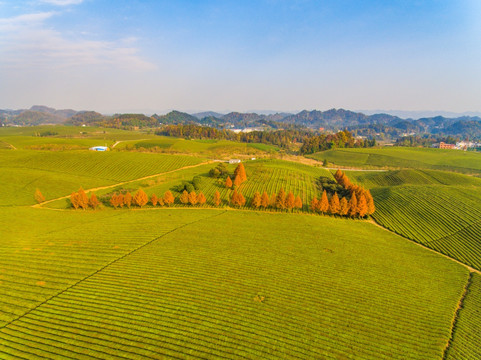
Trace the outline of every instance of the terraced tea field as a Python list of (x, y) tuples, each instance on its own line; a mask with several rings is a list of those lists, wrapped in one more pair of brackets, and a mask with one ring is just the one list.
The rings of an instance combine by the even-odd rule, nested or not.
[(0, 299), (3, 320), (0, 330), (0, 358), (104, 359), (137, 358), (283, 358), (440, 359), (450, 335), (450, 325), (469, 272), (462, 266), (364, 222), (302, 215), (210, 210), (167, 209), (139, 211), (57, 212), (46, 209), (19, 208), (11, 216), (26, 222), (37, 216), (40, 223), (47, 215), (50, 220), (38, 229), (29, 229), (25, 235), (14, 230), (1, 240), (0, 269), (2, 276)]
[(375, 200), (377, 209), (373, 217), (378, 223), (395, 232), (414, 240), (435, 250), (459, 260), (477, 269), (481, 269), (481, 239), (480, 235), (481, 227), (481, 188), (476, 191), (452, 187), (426, 186), (403, 186), (399, 188), (386, 188), (372, 189), (372, 193)]
[[(481, 318), (478, 313), (479, 277), (462, 265), (364, 221), (300, 214), (276, 213), (186, 207), (75, 211), (65, 209), (65, 200), (47, 204), (48, 208), (32, 208), (34, 192), (38, 186), (48, 199), (67, 195), (77, 189), (128, 182), (118, 186), (160, 194), (200, 174), (202, 190), (209, 200), (218, 189), (226, 206), (229, 192), (221, 181), (208, 177), (208, 170), (216, 165), (200, 157), (123, 152), (51, 151), (25, 150), (27, 142), (18, 149), (0, 149), (0, 280), (0, 359), (156, 359), (160, 358), (365, 359), (441, 359), (476, 358), (478, 349), (470, 343), (476, 340)], [(480, 250), (478, 238), (481, 210), (480, 179), (425, 169), (369, 173), (350, 172), (350, 179), (371, 188), (377, 204), (376, 221), (393, 230), (475, 267), (479, 266)], [(305, 206), (319, 191), (316, 182), (319, 176), (332, 176), (326, 169), (279, 160), (245, 161), (248, 180), (239, 187), (249, 203), (255, 191), (277, 192), (281, 187), (302, 197)], [(192, 149), (222, 146), (226, 144), (182, 141)], [(119, 146), (144, 141), (127, 137)], [(97, 193), (111, 192), (112, 188)]]
[(441, 171), (427, 170), (398, 170), (379, 173), (372, 173), (351, 171), (347, 173), (351, 180), (371, 189), (377, 209), (373, 217), (379, 224), (395, 232), (460, 261), (479, 270), (481, 266), (481, 239), (480, 235), (481, 227), (481, 179), (458, 174)]
[(153, 151), (171, 153), (181, 153), (196, 154), (204, 156), (209, 156), (217, 158), (230, 158), (238, 156), (257, 155), (264, 155), (277, 153), (280, 150), (276, 147), (271, 145), (255, 143), (240, 143), (232, 141), (222, 140), (189, 140), (173, 137), (157, 136), (154, 138), (143, 140), (134, 140), (125, 142), (118, 145), (115, 149), (124, 150), (136, 150), (143, 149), (147, 151)]
[(450, 150), (422, 148), (386, 147), (384, 148), (336, 149), (321, 152), (307, 156), (320, 161), (326, 159), (337, 166), (344, 166), (368, 168), (400, 168), (431, 169), (453, 171), (469, 174), (474, 174), (481, 175), (481, 154), (474, 152), (466, 152), (455, 150)]
[(63, 196), (77, 190), (81, 186), (88, 188), (111, 184), (169, 171), (186, 166), (198, 164), (206, 160), (191, 156), (174, 156), (170, 155), (133, 153), (77, 151), (65, 152), (14, 150), (0, 150), (0, 180), (4, 185), (1, 190), (0, 205), (25, 205), (34, 203), (33, 194), (38, 187), (47, 199)]
[[(306, 211), (311, 198), (320, 196), (316, 182), (319, 176), (332, 177), (331, 173), (324, 169), (287, 161), (277, 160), (258, 160), (244, 162), (248, 178), (239, 188), (249, 204), (257, 190), (261, 193), (265, 190), (270, 195), (276, 193), (282, 188), (287, 192), (291, 191), (302, 199)], [(163, 194), (166, 190), (171, 190), (177, 198), (181, 195), (173, 189), (183, 181), (190, 181), (196, 175), (201, 176), (201, 189), (210, 204), (215, 192), (219, 191), (224, 205), (228, 204), (232, 190), (226, 189), (224, 181), (209, 177), (208, 173), (211, 168), (215, 167), (217, 163), (212, 163), (162, 176), (146, 181), (134, 182), (128, 185), (133, 189), (141, 188), (150, 196), (153, 192), (157, 195)], [(66, 207), (63, 202), (50, 205), (56, 207)], [(232, 175), (236, 165), (229, 165), (228, 169)], [(98, 192), (100, 194), (113, 191), (109, 190)], [(182, 206), (178, 200), (174, 206)]]

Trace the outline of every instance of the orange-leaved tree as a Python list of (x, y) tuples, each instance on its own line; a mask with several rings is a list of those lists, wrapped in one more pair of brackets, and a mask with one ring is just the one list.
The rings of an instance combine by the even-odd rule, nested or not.
[(79, 207), (82, 207), (82, 209), (87, 209), (89, 200), (85, 192), (81, 186), (80, 189), (78, 191), (78, 201)]
[(213, 202), (215, 206), (219, 206), (221, 203), (221, 199), (219, 191), (216, 190), (215, 194), (214, 192)]
[(357, 207), (358, 203), (357, 198), (355, 193), (352, 193), (351, 198), (349, 201), (349, 216), (353, 217), (357, 215), (358, 214), (357, 209), (358, 211)]
[(230, 189), (231, 187), (232, 189), (232, 181), (230, 177), (231, 176), (227, 176), (226, 183), (225, 182), (225, 187)]
[(171, 191), (166, 191), (164, 194), (164, 199), (163, 199), (165, 204), (170, 207), (170, 205), (174, 203), (175, 199)]
[(134, 196), (133, 200), (134, 204), (140, 207), (142, 207), (148, 203), (148, 197), (146, 193), (141, 189), (139, 189)]
[(339, 198), (337, 194), (337, 192), (336, 191), (332, 197), (331, 196), (329, 207), (329, 212), (332, 214), (339, 214), (340, 210), (340, 203)]
[(192, 206), (193, 205), (197, 204), (198, 201), (196, 192), (195, 191), (191, 191), (189, 195), (189, 202)]
[(89, 199), (88, 204), (88, 205), (94, 209), (96, 209), (99, 205), (100, 204), (95, 194), (96, 193), (92, 193)]
[(266, 191), (264, 191), (261, 197), (261, 205), (263, 208), (267, 208), (269, 205), (269, 197)]
[(259, 208), (261, 205), (261, 197), (260, 193), (256, 191), (252, 200), (251, 206), (255, 208)]
[(123, 194), (119, 194), (117, 197), (117, 202), (118, 206), (123, 207), (125, 203), (125, 196)]
[(188, 204), (189, 202), (189, 193), (185, 190), (184, 190), (180, 197), (180, 199), (179, 199), (182, 204)]
[(116, 209), (118, 207), (117, 198), (117, 194), (113, 194), (110, 199), (109, 201), (112, 206)]
[(153, 193), (150, 198), (150, 201), (153, 207), (154, 205), (154, 208), (157, 204), (159, 200), (155, 193)]
[(164, 199), (162, 197), (158, 197), (157, 200), (158, 205), (160, 206), (164, 206)]
[(358, 216), (362, 218), (367, 214), (368, 210), (367, 202), (365, 197), (364, 194), (361, 194), (358, 200), (357, 209)]
[(342, 216), (346, 216), (349, 212), (349, 204), (346, 198), (347, 197), (342, 197), (340, 201), (340, 207), (339, 214)]
[(128, 192), (124, 195), (123, 196), (123, 204), (124, 204), (129, 208), (131, 207), (132, 201), (132, 196), (130, 192)]
[(72, 205), (75, 209), (78, 209), (80, 207), (79, 194), (76, 192), (72, 192), (70, 196), (70, 200)]
[(45, 198), (39, 189), (37, 188), (35, 192), (34, 197), (37, 203), (41, 203), (45, 201)]
[(295, 204), (294, 207), (298, 209), (302, 209), (303, 205), (301, 197), (298, 195), (295, 200)]
[(285, 192), (283, 188), (281, 188), (278, 193), (276, 199), (275, 207), (279, 209), (284, 209), (285, 207), (285, 200), (286, 196)]
[(339, 178), (340, 180), (343, 174), (341, 170), (339, 169), (337, 169), (336, 173), (334, 175), (335, 180), (338, 182), (339, 182)]
[(234, 179), (234, 184), (237, 188), (238, 187), (242, 184), (242, 181), (239, 175), (237, 174)]
[(339, 202), (339, 215), (346, 216), (349, 212), (349, 203), (345, 197), (343, 197)]
[(272, 193), (272, 194), (269, 201), (269, 205), (274, 208), (276, 207), (276, 203), (277, 195), (276, 193)]
[(234, 174), (235, 178), (238, 174), (241, 183), (245, 182), (247, 179), (247, 178), (244, 166), (242, 163), (239, 163), (235, 170), (234, 169)]
[(200, 205), (204, 205), (206, 202), (206, 198), (204, 194), (202, 193), (204, 192), (200, 192), (197, 196), (197, 201)]
[(285, 205), (287, 209), (292, 210), (294, 208), (295, 204), (295, 198), (292, 192), (289, 192), (286, 199)]
[(370, 215), (372, 215), (375, 211), (375, 207), (374, 203), (373, 198), (369, 190), (366, 190), (365, 194), (367, 203), (368, 210), (367, 214)]
[(245, 205), (246, 200), (242, 194), (243, 193), (237, 192), (235, 189), (234, 191), (231, 198), (231, 204), (234, 206), (241, 206)]
[(320, 202), (318, 206), (320, 211), (324, 213), (327, 213), (329, 209), (329, 201), (328, 199), (326, 190), (324, 190), (322, 194)]
[(315, 196), (311, 201), (309, 207), (311, 212), (317, 212), (318, 210), (319, 201), (318, 200)]

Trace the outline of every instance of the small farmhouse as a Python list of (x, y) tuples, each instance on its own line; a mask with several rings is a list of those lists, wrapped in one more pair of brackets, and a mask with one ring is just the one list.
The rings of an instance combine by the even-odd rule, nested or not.
[(229, 164), (234, 164), (239, 163), (242, 161), (239, 159), (230, 159), (229, 162)]
[(95, 146), (90, 148), (89, 149), (89, 150), (94, 151), (109, 151), (109, 148), (106, 146)]

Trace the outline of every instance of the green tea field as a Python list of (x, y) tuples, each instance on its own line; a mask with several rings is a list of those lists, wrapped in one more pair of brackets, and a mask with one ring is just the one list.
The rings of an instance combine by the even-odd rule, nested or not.
[(326, 159), (337, 166), (342, 166), (366, 168), (401, 168), (430, 169), (452, 171), (469, 174), (481, 175), (481, 154), (473, 152), (466, 152), (455, 150), (450, 150), (422, 148), (384, 147), (385, 148), (336, 149), (321, 152), (308, 156), (319, 161)]
[(381, 225), (395, 232), (460, 261), (479, 270), (481, 269), (481, 239), (480, 235), (481, 217), (481, 179), (457, 174), (439, 171), (415, 170), (401, 170), (380, 173), (348, 172), (349, 176), (357, 182), (371, 188), (377, 209), (373, 217)]
[[(255, 192), (277, 193), (281, 187), (303, 198), (304, 212), (255, 211), (251, 208), (232, 208), (228, 202), (231, 193), (222, 180), (208, 176), (209, 170), (218, 164), (212, 157), (117, 151), (101, 153), (74, 150), (56, 151), (37, 150), (26, 147), (0, 149), (0, 175), (4, 185), (0, 190), (0, 359), (190, 359), (194, 358), (259, 359), (476, 359), (478, 348), (472, 345), (473, 335), (481, 327), (481, 317), (476, 314), (479, 291), (479, 273), (438, 253), (444, 253), (477, 269), (479, 264), (479, 248), (476, 235), (480, 216), (480, 179), (457, 174), (428, 170), (404, 170), (384, 172), (346, 172), (352, 181), (371, 189), (376, 202), (374, 218), (385, 230), (367, 221), (309, 214), (307, 205), (313, 197), (320, 197), (319, 177), (334, 178), (328, 170), (290, 161), (267, 159), (244, 161), (248, 180), (237, 188), (250, 202)], [(107, 187), (95, 191), (99, 196), (117, 191), (143, 189), (149, 196), (171, 190), (178, 199), (173, 208), (151, 206), (117, 209), (107, 206), (97, 210), (72, 210), (63, 198), (80, 188)], [(207, 196), (208, 206), (181, 206), (175, 187), (200, 175), (200, 190)], [(48, 200), (62, 198), (33, 208), (35, 188), (40, 188)], [(216, 189), (224, 202), (216, 209), (210, 203)], [(424, 249), (405, 237), (436, 250)], [(231, 175), (236, 165), (226, 165)]]
[(237, 211), (172, 209), (136, 211), (70, 212), (66, 214), (45, 209), (21, 208), (6, 216), (7, 218), (49, 220), (46, 224), (19, 237), (15, 230), (2, 237), (0, 269), (2, 275), (0, 349), (3, 358), (103, 358), (285, 358), (440, 359), (450, 336), (451, 322), (469, 272), (457, 264), (364, 222), (291, 214), (267, 214)]

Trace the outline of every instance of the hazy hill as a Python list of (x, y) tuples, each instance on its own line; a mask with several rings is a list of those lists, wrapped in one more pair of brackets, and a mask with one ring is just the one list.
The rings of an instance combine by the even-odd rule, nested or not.
[(34, 111), (30, 110), (26, 110), (15, 116), (9, 119), (9, 122), (18, 125), (27, 126), (45, 124), (59, 124), (64, 122), (65, 118), (61, 117), (61, 116), (46, 112)]
[(199, 119), (196, 117), (187, 113), (181, 112), (174, 110), (165, 115), (160, 116), (156, 114), (155, 113), (152, 117), (156, 119), (162, 124), (195, 124), (199, 122)]
[(103, 125), (101, 124), (109, 118), (97, 112), (93, 111), (83, 111), (77, 113), (68, 119), (64, 124), (79, 126), (84, 125), (94, 126), (98, 126)]
[(62, 118), (66, 119), (76, 114), (78, 112), (76, 111), (71, 109), (67, 109), (57, 110), (56, 109), (41, 105), (35, 105), (30, 108), (31, 111), (33, 111), (51, 114), (59, 117)]
[(224, 114), (212, 111), (205, 111), (207, 112), (202, 112), (191, 114), (193, 116), (199, 119), (203, 119), (207, 117), (221, 118)]

